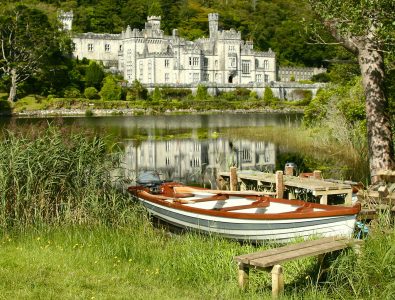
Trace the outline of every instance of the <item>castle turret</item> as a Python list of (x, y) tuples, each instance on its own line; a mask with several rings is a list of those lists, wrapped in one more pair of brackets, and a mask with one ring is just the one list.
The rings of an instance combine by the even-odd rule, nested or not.
[(160, 30), (161, 20), (161, 16), (148, 16), (147, 19), (148, 22), (145, 24), (145, 28), (148, 29), (156, 30)]
[(213, 39), (217, 38), (218, 32), (218, 23), (219, 17), (218, 13), (210, 13), (209, 15), (208, 13), (209, 29), (210, 38)]
[(73, 15), (73, 11), (65, 12), (67, 11), (60, 10), (58, 13), (58, 20), (60, 21), (62, 25), (62, 29), (66, 31), (71, 31), (72, 29)]

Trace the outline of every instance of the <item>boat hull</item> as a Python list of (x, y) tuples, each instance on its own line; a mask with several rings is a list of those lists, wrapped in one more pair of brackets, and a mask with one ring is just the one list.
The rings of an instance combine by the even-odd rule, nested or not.
[(249, 241), (254, 242), (265, 241), (288, 242), (295, 239), (306, 239), (312, 236), (321, 236), (325, 237), (334, 236), (342, 236), (351, 237), (354, 230), (356, 219), (356, 215), (345, 215), (321, 217), (282, 219), (248, 219), (216, 216), (182, 210), (162, 205), (142, 198), (138, 198), (141, 203), (149, 212), (153, 216), (170, 224), (183, 229), (221, 235), (221, 236), (242, 241)]

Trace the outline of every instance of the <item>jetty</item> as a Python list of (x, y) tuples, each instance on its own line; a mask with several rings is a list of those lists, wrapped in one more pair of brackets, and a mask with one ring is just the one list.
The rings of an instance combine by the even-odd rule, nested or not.
[(251, 189), (259, 191), (266, 191), (268, 195), (276, 196), (278, 198), (284, 198), (285, 193), (289, 199), (298, 199), (297, 194), (305, 194), (309, 193), (318, 199), (320, 204), (328, 204), (328, 196), (341, 196), (344, 200), (344, 205), (351, 205), (353, 190), (351, 184), (322, 180), (321, 171), (315, 171), (309, 176), (294, 176), (292, 168), (286, 169), (285, 174), (282, 170), (275, 173), (270, 173), (250, 171), (244, 172), (237, 172), (236, 168), (232, 167), (229, 172), (221, 172), (218, 174), (217, 183), (221, 189), (238, 190), (244, 190)]

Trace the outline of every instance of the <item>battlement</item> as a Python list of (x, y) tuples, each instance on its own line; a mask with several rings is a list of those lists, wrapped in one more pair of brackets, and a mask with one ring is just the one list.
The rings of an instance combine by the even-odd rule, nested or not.
[(218, 21), (219, 19), (219, 14), (217, 13), (209, 13), (208, 16), (208, 20), (211, 21)]
[(104, 34), (97, 33), (87, 32), (89, 33), (85, 33), (75, 34), (74, 37), (77, 38), (88, 39), (107, 40), (120, 40), (121, 38), (121, 34), (114, 34), (102, 33)]
[(161, 16), (148, 16), (147, 19), (147, 21), (150, 21), (148, 22), (153, 21), (161, 21)]
[(232, 29), (228, 30), (224, 30), (219, 32), (218, 35), (218, 39), (223, 39), (223, 40), (227, 39), (240, 40), (241, 38), (241, 34), (240, 30), (238, 33), (236, 30)]
[(66, 11), (68, 12), (61, 10), (58, 13), (58, 18), (61, 19), (65, 19), (69, 18), (73, 19), (73, 13), (72, 9), (71, 11)]

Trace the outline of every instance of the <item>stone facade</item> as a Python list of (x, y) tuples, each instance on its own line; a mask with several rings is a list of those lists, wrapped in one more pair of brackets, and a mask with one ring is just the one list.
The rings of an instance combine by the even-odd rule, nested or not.
[(299, 67), (279, 67), (278, 70), (278, 80), (283, 82), (298, 81), (309, 80), (315, 75), (323, 73), (326, 73), (327, 70), (324, 68), (319, 68)]
[[(263, 84), (276, 81), (276, 57), (274, 52), (270, 50), (266, 52), (254, 51), (252, 41), (245, 41), (241, 39), (241, 33), (234, 30), (218, 30), (218, 23), (219, 15), (212, 13), (208, 15), (209, 31), (209, 37), (190, 41), (178, 36), (176, 28), (170, 36), (165, 35), (160, 26), (161, 16), (149, 16), (143, 30), (132, 29), (128, 26), (121, 34), (102, 34), (86, 33), (73, 35), (74, 50), (73, 55), (77, 58), (85, 58), (103, 62), (105, 66), (121, 73), (129, 83), (137, 79), (143, 84), (152, 85), (213, 83), (222, 84)], [(60, 12), (59, 17), (66, 30), (70, 30), (72, 25), (72, 13)]]

